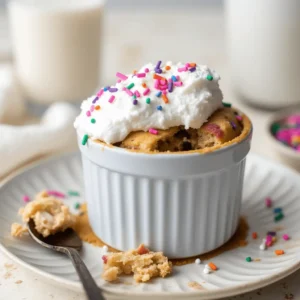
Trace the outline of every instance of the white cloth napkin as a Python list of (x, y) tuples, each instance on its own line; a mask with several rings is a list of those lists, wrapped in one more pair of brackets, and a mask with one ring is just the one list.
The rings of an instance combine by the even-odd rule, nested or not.
[(41, 155), (58, 152), (75, 148), (76, 140), (75, 131), (73, 127), (74, 120), (77, 114), (77, 110), (71, 104), (65, 103), (56, 103), (51, 105), (43, 115), (38, 123), (27, 125), (22, 125), (21, 120), (25, 119), (26, 113), (24, 99), (20, 92), (13, 70), (10, 66), (2, 66), (0, 69), (0, 178), (23, 163)]

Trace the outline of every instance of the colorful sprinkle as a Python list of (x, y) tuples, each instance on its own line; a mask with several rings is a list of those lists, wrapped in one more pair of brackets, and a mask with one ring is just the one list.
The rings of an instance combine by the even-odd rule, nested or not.
[(123, 88), (123, 92), (124, 90), (129, 96), (133, 96), (133, 94), (129, 89), (125, 88)]
[(196, 67), (196, 63), (189, 63), (190, 67)]
[(106, 88), (105, 86), (103, 90), (105, 91), (108, 91), (110, 87), (109, 86), (106, 86)]
[(188, 70), (188, 69), (185, 65), (184, 67), (178, 68), (178, 72), (183, 72)]
[(139, 78), (142, 78), (146, 76), (146, 74), (144, 73), (138, 73), (135, 75)]
[(267, 236), (271, 236), (272, 237), (276, 236), (277, 233), (274, 231), (269, 231), (268, 233), (267, 231)]
[(29, 203), (30, 199), (28, 195), (24, 195), (22, 198), (23, 202), (27, 203), (28, 201)]
[(145, 68), (144, 72), (147, 73), (149, 72), (149, 69), (147, 68)]
[(236, 119), (241, 122), (243, 120), (242, 116), (238, 115), (237, 114)]
[(108, 90), (113, 93), (118, 91), (118, 88), (112, 88), (112, 87)]
[(77, 202), (77, 203), (74, 204), (74, 208), (78, 210), (79, 208), (80, 210), (81, 204)]
[(267, 248), (265, 243), (262, 243), (259, 247), (259, 249), (263, 251), (267, 249), (265, 248)]
[(128, 90), (129, 88), (129, 90), (134, 87), (134, 83), (130, 83), (127, 87)]
[(230, 124), (233, 130), (236, 130), (237, 126), (233, 121), (230, 121)]
[(162, 106), (160, 104), (158, 107), (157, 105), (157, 110), (162, 111)]
[(93, 117), (91, 120), (91, 123), (95, 124), (96, 122), (96, 121)]
[(102, 258), (104, 264), (106, 264), (108, 260), (107, 257), (108, 256), (103, 255)]
[(155, 72), (161, 74), (162, 72), (162, 70), (160, 69), (155, 69)]
[(150, 90), (151, 89), (147, 88), (146, 89), (143, 93), (143, 94), (145, 97), (148, 93), (149, 95)]
[(163, 93), (162, 98), (165, 104), (166, 102), (166, 105), (169, 101), (166, 95), (164, 94)]
[(162, 62), (163, 61), (159, 60), (156, 65), (155, 68), (156, 69), (160, 69), (160, 66)]
[(49, 196), (53, 196), (61, 198), (65, 198), (65, 194), (55, 190), (48, 190), (47, 193)]
[(76, 197), (80, 196), (80, 193), (76, 191), (70, 190), (69, 189), (68, 194), (70, 196), (72, 196)]
[(204, 125), (204, 129), (208, 131), (212, 134), (213, 134), (218, 138), (222, 138), (224, 136), (224, 132), (221, 129), (219, 125), (213, 123), (209, 123), (209, 124)]
[(123, 80), (119, 79), (118, 78), (117, 83), (119, 83)]
[(166, 67), (165, 65), (165, 68), (167, 71), (171, 69), (171, 67), (167, 65)]
[(271, 197), (270, 199), (269, 197), (265, 199), (265, 203), (266, 207), (270, 208), (271, 206), (272, 208), (272, 202)]
[(213, 76), (209, 74), (208, 74), (206, 78), (208, 81), (212, 81), (213, 80)]
[(286, 241), (290, 239), (289, 235), (287, 234), (283, 234), (282, 238)]
[(252, 237), (253, 239), (257, 239), (258, 235), (257, 236), (257, 232), (252, 232)]
[(82, 145), (86, 145), (87, 142), (89, 137), (88, 136), (86, 133), (83, 137), (82, 141)]
[(102, 89), (98, 91), (96, 95), (96, 96), (100, 98), (101, 96), (104, 92), (104, 90)]
[(273, 211), (276, 215), (276, 213), (281, 213), (282, 212), (282, 208), (278, 207), (276, 209), (275, 207)]
[(283, 219), (284, 217), (283, 213), (281, 213), (277, 214), (274, 218), (274, 221), (277, 222)]
[(252, 260), (252, 258), (250, 257), (246, 257), (246, 259), (244, 259), (248, 262), (251, 262)]
[(98, 101), (99, 97), (97, 96), (93, 99), (92, 103), (94, 104)]
[(149, 130), (149, 134), (150, 133), (154, 135), (157, 135), (158, 134), (158, 130), (154, 129), (155, 128), (150, 128)]
[(117, 72), (116, 75), (116, 76), (122, 80), (125, 80), (129, 78), (125, 75), (121, 73)]
[(177, 80), (176, 76), (172, 75), (171, 78), (173, 82), (176, 82)]
[(113, 103), (113, 102), (115, 98), (114, 94), (113, 96), (112, 94), (108, 101), (109, 103)]
[(89, 118), (91, 116), (91, 112), (89, 111), (87, 111), (86, 114)]
[(226, 107), (231, 107), (232, 106), (231, 103), (222, 102), (223, 106)]
[(171, 79), (169, 79), (168, 84), (168, 91), (171, 93), (173, 90), (173, 80)]
[(219, 269), (218, 268), (213, 262), (209, 262), (211, 263), (208, 263), (208, 265), (210, 269), (215, 271)]
[(95, 106), (93, 105), (91, 105), (90, 110), (92, 113), (94, 110)]
[(162, 93), (160, 90), (157, 94), (156, 92), (156, 96), (159, 97), (163, 94)]
[(278, 249), (274, 251), (277, 256), (282, 255), (285, 253), (284, 250)]
[(157, 74), (153, 74), (153, 78), (156, 79), (160, 80), (165, 79), (165, 78)]
[(192, 72), (196, 71), (196, 67), (193, 67), (188, 70), (191, 72)]
[(159, 81), (157, 78), (154, 83), (154, 87), (157, 89), (159, 89)]
[(142, 83), (143, 88), (147, 88), (147, 87), (146, 83)]
[(96, 105), (95, 108), (95, 110), (100, 110), (101, 107), (98, 105)]
[(183, 85), (183, 83), (178, 81), (173, 83), (176, 87), (179, 87)]
[(147, 104), (150, 104), (151, 103), (151, 99), (149, 98), (147, 98), (146, 101)]
[(137, 105), (138, 104), (138, 100), (135, 99), (133, 102), (133, 105)]

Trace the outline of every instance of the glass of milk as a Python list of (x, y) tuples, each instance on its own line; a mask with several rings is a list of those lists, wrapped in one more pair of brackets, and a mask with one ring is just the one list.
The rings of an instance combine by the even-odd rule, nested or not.
[(234, 90), (247, 102), (256, 106), (272, 109), (282, 108), (300, 103), (300, 19), (299, 15), (300, 9), (300, 0), (226, 0), (226, 6), (227, 40), (230, 59), (231, 77)]
[(104, 0), (10, 0), (8, 4), (9, 17), (13, 47), (15, 68), (21, 86), (25, 95), (30, 101), (40, 104), (47, 104), (58, 101), (77, 102), (87, 97), (94, 92), (99, 83), (101, 32), (101, 22), (103, 14)]

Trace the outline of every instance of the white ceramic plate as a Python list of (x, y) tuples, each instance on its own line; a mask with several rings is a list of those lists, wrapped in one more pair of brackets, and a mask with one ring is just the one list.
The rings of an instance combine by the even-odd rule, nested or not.
[[(131, 278), (122, 277), (122, 283), (112, 284), (104, 282), (100, 277), (102, 267), (101, 256), (103, 251), (88, 244), (84, 245), (82, 256), (89, 269), (99, 284), (107, 291), (108, 299), (125, 299), (153, 299), (154, 295), (156, 299), (214, 299), (246, 292), (272, 283), (299, 269), (300, 265), (300, 229), (298, 225), (300, 217), (300, 175), (284, 167), (252, 154), (248, 157), (244, 187), (242, 214), (247, 216), (250, 227), (250, 233), (255, 230), (261, 237), (276, 226), (280, 226), (285, 228), (280, 234), (287, 233), (291, 236), (291, 240), (286, 242), (280, 238), (275, 248), (285, 250), (287, 254), (280, 256), (275, 256), (273, 247), (266, 251), (260, 251), (259, 246), (261, 239), (253, 240), (249, 236), (249, 245), (224, 253), (213, 260), (220, 269), (215, 273), (206, 275), (202, 273), (205, 264), (198, 265), (194, 264), (174, 268), (174, 274), (166, 279), (157, 279), (148, 284), (134, 284)], [(78, 154), (71, 154), (35, 165), (6, 182), (0, 189), (0, 249), (16, 262), (49, 280), (74, 290), (81, 290), (81, 285), (70, 261), (64, 256), (38, 246), (29, 237), (21, 240), (10, 237), (10, 224), (18, 220), (17, 211), (23, 205), (22, 194), (33, 195), (43, 189), (54, 189), (62, 191), (75, 190), (82, 193), (81, 161)], [(275, 224), (273, 220), (273, 210), (265, 208), (264, 199), (269, 196), (273, 199), (275, 205), (283, 208), (285, 216), (283, 220)], [(194, 290), (187, 285), (194, 280), (203, 286), (203, 290)], [(74, 203), (84, 199), (75, 197), (64, 200), (73, 207)], [(261, 259), (261, 261), (248, 263), (244, 260), (248, 256)]]

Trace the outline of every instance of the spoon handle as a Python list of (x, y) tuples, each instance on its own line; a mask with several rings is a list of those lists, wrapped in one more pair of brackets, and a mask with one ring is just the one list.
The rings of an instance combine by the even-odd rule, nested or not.
[(89, 300), (105, 300), (99, 288), (88, 270), (86, 266), (82, 260), (77, 250), (76, 250), (72, 248), (67, 248), (66, 254), (68, 255), (72, 262), (80, 278), (84, 288)]

